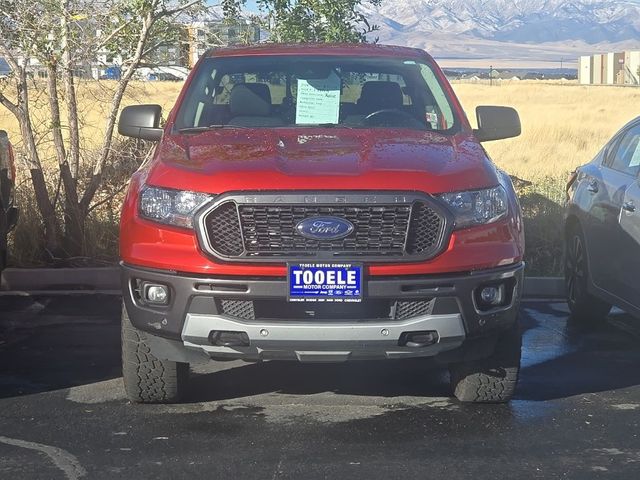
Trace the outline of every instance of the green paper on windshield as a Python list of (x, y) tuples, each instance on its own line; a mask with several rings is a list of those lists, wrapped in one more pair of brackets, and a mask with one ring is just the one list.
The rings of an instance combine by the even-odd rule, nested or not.
[(339, 120), (340, 100), (340, 79), (336, 73), (332, 72), (328, 78), (322, 79), (298, 79), (297, 90), (296, 124), (337, 124)]

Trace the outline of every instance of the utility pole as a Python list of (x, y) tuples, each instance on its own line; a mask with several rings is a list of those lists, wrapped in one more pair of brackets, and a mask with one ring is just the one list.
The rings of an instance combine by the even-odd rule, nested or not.
[(489, 75), (490, 79), (490, 86), (493, 86), (493, 67), (494, 66), (490, 65)]
[(560, 60), (560, 69), (561, 73), (560, 71), (561, 74), (563, 70), (563, 63), (564, 59), (562, 57)]

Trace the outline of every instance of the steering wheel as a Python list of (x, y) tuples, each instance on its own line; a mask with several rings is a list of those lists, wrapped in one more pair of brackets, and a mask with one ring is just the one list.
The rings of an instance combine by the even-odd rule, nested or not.
[(365, 117), (364, 122), (365, 123), (370, 126), (415, 126), (418, 122), (414, 116), (402, 110), (394, 109), (381, 109), (371, 113)]

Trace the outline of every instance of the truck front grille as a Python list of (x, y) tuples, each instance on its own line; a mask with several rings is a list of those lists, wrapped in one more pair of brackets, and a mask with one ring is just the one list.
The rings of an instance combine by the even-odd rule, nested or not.
[[(239, 205), (239, 211), (247, 256), (278, 256), (293, 253), (300, 253), (313, 256), (318, 251), (335, 252), (336, 255), (344, 254), (357, 255), (372, 254), (385, 255), (402, 255), (411, 213), (411, 207), (407, 205), (399, 206), (390, 205), (378, 206), (312, 206), (299, 205), (285, 206)], [(304, 219), (318, 216), (332, 216), (349, 220), (355, 227), (354, 232), (346, 238), (329, 241), (322, 241), (306, 238), (296, 232), (296, 225)]]
[[(199, 237), (204, 250), (216, 257), (228, 261), (263, 262), (283, 260), (289, 261), (338, 260), (400, 261), (414, 261), (433, 257), (442, 251), (448, 241), (450, 224), (447, 213), (427, 195), (400, 196), (400, 203), (397, 196), (380, 195), (371, 203), (358, 202), (362, 194), (350, 202), (348, 197), (339, 197), (344, 201), (340, 203), (304, 203), (299, 201), (299, 195), (286, 195), (275, 197), (257, 195), (253, 197), (230, 196), (219, 201), (200, 216), (199, 225)], [(325, 240), (304, 237), (297, 230), (297, 225), (305, 219), (328, 216), (346, 220), (354, 226), (353, 231), (344, 238)]]

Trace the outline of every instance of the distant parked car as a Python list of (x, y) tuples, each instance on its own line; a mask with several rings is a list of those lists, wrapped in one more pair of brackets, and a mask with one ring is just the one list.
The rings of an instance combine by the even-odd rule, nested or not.
[(565, 228), (566, 249), (565, 270), (566, 288), (569, 307), (575, 317), (583, 319), (596, 319), (604, 317), (614, 305), (640, 318), (640, 116), (620, 130), (591, 162), (578, 168), (572, 175), (567, 187), (568, 199)]
[(0, 272), (6, 266), (7, 254), (7, 238), (8, 234), (16, 224), (18, 215), (18, 211), (14, 204), (15, 171), (15, 167), (13, 151), (6, 132), (0, 129)]
[(156, 80), (161, 81), (172, 81), (176, 82), (181, 81), (183, 80), (177, 76), (170, 73), (164, 72), (157, 72), (159, 73), (155, 73)]
[(112, 66), (114, 67), (107, 67), (102, 75), (98, 76), (100, 80), (120, 80), (121, 76), (121, 69), (118, 67)]

